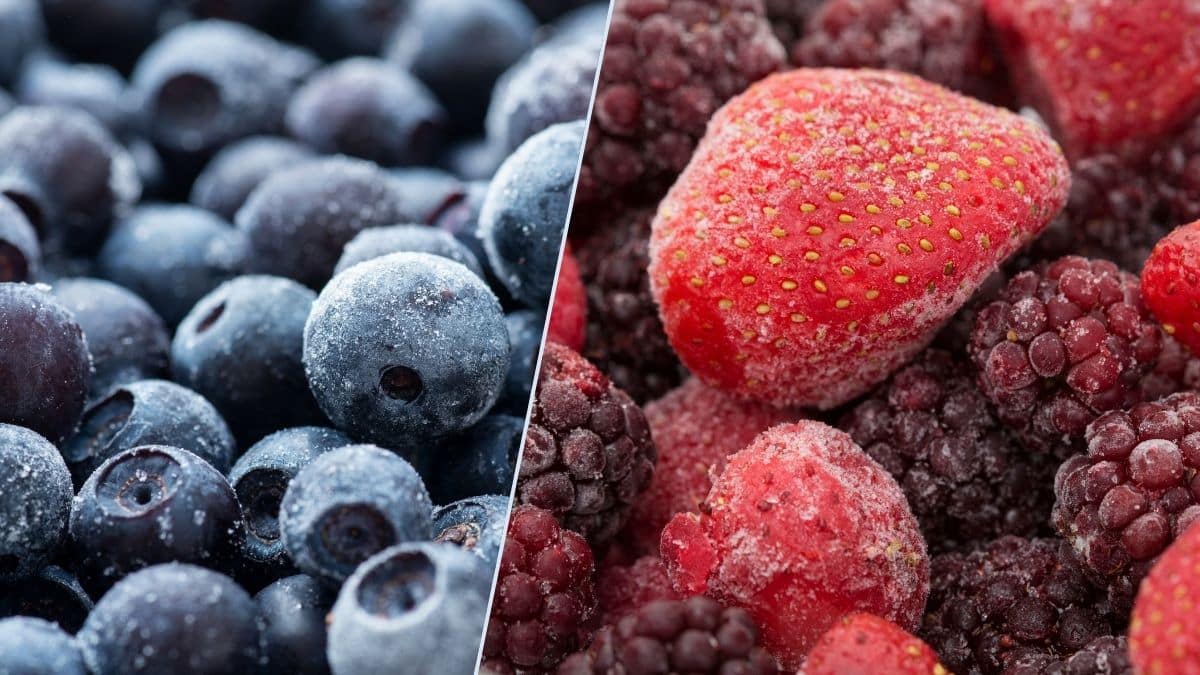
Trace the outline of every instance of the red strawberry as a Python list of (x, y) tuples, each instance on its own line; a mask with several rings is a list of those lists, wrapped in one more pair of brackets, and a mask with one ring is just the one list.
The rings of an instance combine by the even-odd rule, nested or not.
[(1200, 599), (1200, 530), (1200, 526), (1193, 526), (1167, 549), (1141, 585), (1133, 611), (1129, 637), (1130, 655), (1137, 673), (1148, 675), (1200, 675)]
[(692, 160), (661, 205), (653, 226), (650, 273), (667, 334), (685, 366), (711, 386), (779, 405), (836, 406), (868, 390), (921, 349), (998, 264), (1039, 233), (1064, 204), (1069, 184), (1068, 167), (1056, 143), (1033, 122), (909, 75), (871, 70), (800, 69), (763, 80), (719, 110)]
[(576, 351), (582, 351), (585, 341), (587, 306), (586, 295), (577, 263), (568, 244), (564, 251), (554, 295), (552, 313), (548, 333), (549, 339), (557, 341)]
[(1174, 230), (1156, 244), (1142, 271), (1142, 293), (1146, 304), (1163, 325), (1163, 329), (1196, 354), (1200, 354), (1200, 220)]
[(937, 655), (931, 647), (895, 624), (873, 615), (860, 613), (846, 616), (826, 632), (809, 654), (802, 671), (802, 675), (872, 675), (876, 673), (888, 673), (892, 675), (947, 675), (948, 671), (940, 664)]
[(1047, 119), (1073, 159), (1115, 149), (1131, 141), (1149, 141), (1170, 132), (1200, 110), (1200, 3), (1192, 0), (985, 0), (987, 13), (1000, 38), (1014, 81), (1022, 96)]

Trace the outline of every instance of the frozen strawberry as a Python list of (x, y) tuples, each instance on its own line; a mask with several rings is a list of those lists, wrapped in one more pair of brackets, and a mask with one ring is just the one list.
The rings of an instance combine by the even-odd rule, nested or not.
[(994, 0), (985, 0), (985, 9), (997, 33), (1020, 96), (1039, 111), (1056, 132), (1073, 159), (1105, 151), (1149, 142), (1173, 131), (1200, 108), (1200, 30), (1200, 5), (1193, 0)]
[(691, 163), (660, 206), (651, 241), (651, 281), (668, 336), (684, 364), (710, 386), (778, 405), (836, 406), (868, 390), (920, 350), (1002, 261), (1039, 233), (1064, 204), (1069, 184), (1068, 166), (1055, 142), (1033, 122), (909, 75), (871, 70), (801, 69), (763, 80), (719, 110)]
[(924, 642), (893, 623), (870, 614), (859, 613), (845, 616), (823, 635), (808, 656), (802, 671), (803, 675), (869, 675), (886, 672), (895, 675), (948, 675), (948, 671), (940, 664), (936, 653)]
[(1200, 220), (1174, 230), (1156, 244), (1142, 271), (1142, 291), (1146, 304), (1162, 324), (1164, 330), (1195, 353), (1200, 354)]
[(897, 483), (842, 432), (818, 422), (806, 421), (773, 427), (732, 457), (698, 513), (677, 514), (664, 530), (661, 542), (662, 556), (675, 589), (685, 595), (704, 593), (726, 605), (745, 607), (762, 629), (766, 646), (787, 669), (795, 670), (819, 637), (839, 618), (854, 611), (876, 614), (912, 631), (919, 625), (929, 588), (929, 559), (918, 526)]
[(1200, 603), (1195, 602), (1200, 592), (1200, 526), (1193, 526), (1166, 551), (1141, 585), (1133, 611), (1129, 640), (1131, 658), (1138, 673), (1150, 675), (1200, 675), (1200, 633), (1197, 628), (1200, 623)]
[(599, 624), (616, 624), (621, 618), (651, 602), (662, 600), (674, 600), (680, 598), (672, 586), (661, 559), (655, 556), (645, 556), (628, 565), (608, 565), (600, 570), (596, 582), (596, 589), (600, 615)]
[(582, 350), (585, 340), (587, 309), (587, 300), (576, 260), (569, 245), (564, 251), (560, 266), (558, 279), (554, 295), (548, 337), (570, 347), (576, 351)]
[(798, 414), (756, 403), (740, 401), (693, 378), (662, 398), (647, 405), (645, 412), (658, 452), (658, 461), (650, 487), (635, 506), (626, 530), (636, 551), (646, 554), (657, 554), (662, 529), (675, 513), (696, 511), (708, 494), (714, 478), (724, 469), (728, 456), (744, 448), (761, 432), (777, 424), (798, 419)]

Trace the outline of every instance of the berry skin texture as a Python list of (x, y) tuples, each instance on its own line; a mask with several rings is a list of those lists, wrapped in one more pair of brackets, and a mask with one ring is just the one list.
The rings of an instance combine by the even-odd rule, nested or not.
[(552, 303), (552, 312), (548, 330), (548, 339), (557, 341), (576, 351), (582, 351), (584, 346), (587, 318), (587, 298), (579, 273), (579, 268), (569, 244), (565, 249), (560, 264), (560, 269)]
[(1014, 82), (1026, 103), (1034, 106), (1054, 129), (1072, 159), (1120, 147), (1127, 143), (1151, 142), (1168, 133), (1200, 108), (1200, 33), (1192, 29), (1200, 20), (1200, 8), (1188, 0), (1156, 0), (1131, 4), (1117, 0), (1089, 0), (1064, 4), (1055, 0), (984, 0), (985, 8), (1007, 58)]
[(929, 564), (925, 543), (898, 484), (844, 433), (818, 422), (804, 421), (775, 427), (759, 435), (747, 448), (732, 456), (697, 514), (677, 514), (664, 529), (661, 542), (663, 559), (675, 589), (683, 595), (703, 593), (727, 605), (745, 607), (763, 631), (764, 644), (786, 670), (798, 669), (807, 652), (837, 619), (849, 612), (868, 612), (893, 621), (909, 631), (918, 627), (929, 588)]
[(212, 212), (232, 223), (237, 212), (255, 189), (273, 172), (312, 158), (312, 151), (299, 143), (288, 139), (270, 136), (255, 136), (230, 144), (217, 153), (195, 180), (189, 200), (194, 205)]
[(1156, 244), (1142, 271), (1141, 277), (1142, 291), (1146, 304), (1163, 326), (1164, 330), (1194, 353), (1200, 354), (1200, 220), (1177, 228)]
[[(77, 632), (92, 609), (93, 602), (74, 575), (57, 566), (52, 565), (42, 569), (36, 576), (20, 576), (7, 583), (0, 583), (0, 618), (15, 616), (24, 616), (40, 618), (58, 624), (62, 629), (72, 633)], [(0, 656), (0, 663), (4, 662)]]
[(1194, 602), (1200, 583), (1200, 527), (1192, 527), (1168, 548), (1142, 583), (1134, 607), (1129, 636), (1131, 657), (1139, 673), (1150, 675), (1197, 675), (1200, 671), (1200, 638), (1194, 630), (1200, 618), (1200, 610)]
[(862, 394), (917, 353), (1001, 262), (1042, 231), (1067, 199), (1069, 169), (1057, 145), (1035, 123), (908, 75), (874, 70), (800, 69), (760, 81), (718, 111), (690, 164), (660, 205), (651, 240), (651, 282), (667, 334), (685, 366), (711, 386), (776, 405), (800, 405), (830, 408)]
[(600, 625), (615, 625), (625, 616), (654, 601), (682, 599), (672, 586), (662, 560), (655, 556), (644, 556), (627, 565), (606, 564), (598, 573), (596, 580), (596, 589), (600, 614)]
[(15, 675), (88, 675), (89, 671), (84, 661), (78, 645), (72, 636), (53, 623), (37, 618), (16, 617), (0, 620), (0, 672)]
[(632, 506), (651, 481), (656, 459), (655, 447), (642, 410), (591, 364), (565, 346), (550, 341), (545, 345), (532, 417), (526, 435), (517, 484), (518, 502), (551, 510), (567, 528), (583, 534), (594, 546), (610, 540), (627, 521)]
[(525, 424), (522, 410), (522, 417), (499, 414), (489, 415), (465, 431), (443, 440), (440, 447), (429, 461), (422, 463), (421, 469), (434, 502), (442, 505), (481, 495), (507, 494), (511, 491)]
[(481, 279), (485, 278), (484, 271), (474, 253), (465, 245), (448, 232), (423, 225), (396, 225), (383, 227), (373, 227), (363, 230), (347, 243), (334, 271), (335, 276), (356, 264), (397, 252), (428, 253), (446, 258), (463, 265)]
[(41, 251), (36, 233), (23, 212), (9, 199), (0, 197), (0, 283), (30, 281), (37, 274), (41, 259)]
[(0, 582), (11, 581), (35, 574), (49, 562), (63, 540), (70, 507), (72, 488), (66, 466), (54, 446), (41, 436), (25, 428), (0, 423), (0, 539)]
[(297, 675), (328, 675), (330, 671), (326, 656), (326, 617), (332, 607), (336, 594), (313, 578), (305, 575), (293, 575), (274, 582), (255, 595), (254, 600), (263, 624), (263, 640), (268, 663), (272, 671)]
[(808, 655), (803, 668), (803, 675), (871, 675), (875, 673), (888, 673), (894, 675), (949, 675), (949, 671), (939, 663), (937, 654), (927, 644), (893, 623), (869, 614), (858, 613), (845, 616), (823, 635)]
[(509, 508), (509, 496), (486, 495), (464, 499), (435, 509), (433, 513), (433, 538), (435, 542), (457, 546), (486, 562), (489, 569), (494, 569), (499, 559)]

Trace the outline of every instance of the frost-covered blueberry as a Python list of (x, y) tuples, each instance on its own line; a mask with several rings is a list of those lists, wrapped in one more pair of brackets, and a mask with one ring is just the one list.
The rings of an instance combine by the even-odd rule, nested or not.
[(522, 410), (522, 417), (507, 415), (489, 415), (467, 430), (444, 440), (423, 469), (434, 503), (444, 504), (474, 496), (492, 494), (506, 494), (510, 491), (521, 446), (524, 419)]
[(387, 549), (365, 562), (343, 586), (332, 611), (327, 650), (331, 666), (338, 675), (374, 675), (393, 671), (399, 662), (413, 672), (444, 673), (468, 673), (475, 668), (488, 600), (491, 579), (490, 568), (477, 557), (454, 547), (423, 543), (401, 545)]
[(316, 296), (314, 292), (291, 279), (254, 275), (236, 278), (223, 284), (200, 300), (178, 327), (171, 348), (171, 370), (177, 382), (193, 389), (213, 404), (227, 422), (243, 448), (275, 431), (294, 426), (321, 424), (326, 421), (309, 389), (302, 362), (304, 326)]
[(419, 475), (411, 465), (392, 452), (368, 444), (340, 448), (323, 454), (312, 461), (293, 478), (285, 493), (280, 512), (280, 526), (285, 547), (300, 571), (331, 583), (339, 583), (351, 574), (360, 563), (381, 550), (398, 543), (431, 539), (432, 503)]
[(460, 500), (434, 510), (433, 518), (434, 541), (442, 543), (453, 544), (476, 555), (487, 562), (489, 568), (494, 568), (499, 558), (501, 545), (505, 533), (510, 500), (507, 496), (485, 495)]
[(87, 337), (93, 368), (89, 400), (96, 401), (115, 386), (165, 375), (169, 364), (168, 355), (170, 339), (163, 321), (153, 309), (137, 295), (122, 287), (104, 280), (88, 278), (67, 278), (55, 282), (52, 291), (57, 301), (72, 313)]
[(37, 275), (41, 260), (41, 251), (36, 232), (24, 214), (11, 200), (0, 196), (0, 283), (30, 281)]
[(60, 627), (44, 619), (25, 617), (15, 617), (0, 620), (0, 671), (6, 675), (90, 675), (79, 647), (73, 638)]
[(126, 675), (130, 673), (150, 673), (198, 675), (221, 675), (258, 672), (262, 651), (256, 606), (250, 596), (228, 577), (204, 568), (186, 564), (171, 563), (151, 567), (133, 574), (118, 582), (97, 604), (77, 637), (92, 675)]
[(16, 77), (24, 60), (44, 39), (44, 28), (41, 11), (37, 0), (8, 0), (0, 5), (0, 83), (7, 84)]
[(276, 432), (258, 442), (239, 458), (228, 476), (242, 509), (244, 525), (240, 553), (252, 561), (284, 567), (287, 561), (279, 521), (282, 502), (286, 491), (293, 478), (316, 457), (331, 450), (353, 444), (351, 439), (337, 430), (319, 427), (300, 427)]
[(399, 252), (426, 253), (446, 258), (465, 266), (480, 279), (484, 279), (484, 272), (478, 260), (469, 248), (452, 235), (442, 230), (423, 225), (396, 225), (394, 226), (370, 228), (359, 233), (346, 245), (335, 269), (335, 275), (358, 263)]
[(550, 127), (526, 141), (500, 167), (490, 186), (479, 216), (480, 235), (484, 243), (488, 261), (499, 278), (513, 295), (528, 306), (540, 309), (547, 305), (552, 287), (585, 130), (584, 122), (571, 122)]
[[(65, 630), (74, 633), (80, 628), (93, 606), (93, 602), (74, 575), (57, 566), (51, 565), (40, 570), (36, 576), (18, 578), (8, 582), (0, 582), (0, 618), (15, 616), (35, 617), (56, 623)], [(0, 656), (0, 669), (5, 663)]]
[(329, 59), (358, 54), (378, 54), (397, 25), (409, 10), (410, 0), (310, 0), (304, 4), (306, 9), (302, 17), (303, 32), (308, 42)]
[(0, 89), (0, 117), (1, 117), (9, 112), (16, 106), (16, 102), (9, 93), (2, 89)]
[(526, 140), (541, 131), (556, 124), (581, 120), (587, 116), (598, 62), (600, 45), (555, 40), (535, 49), (509, 69), (497, 82), (487, 111), (486, 125), (488, 138), (507, 153), (516, 149)]
[(193, 205), (206, 209), (231, 222), (255, 188), (274, 172), (291, 167), (314, 156), (312, 151), (302, 144), (286, 138), (270, 136), (254, 136), (229, 145), (216, 154), (196, 179), (191, 190), (190, 201)]
[(344, 246), (357, 234), (365, 228), (417, 221), (419, 217), (388, 173), (370, 162), (346, 157), (329, 157), (273, 173), (252, 193), (236, 218), (238, 228), (248, 236), (252, 251), (251, 268), (257, 272), (291, 278), (318, 290), (328, 281)]
[(325, 675), (330, 672), (326, 654), (326, 618), (337, 594), (308, 575), (295, 575), (280, 579), (260, 591), (254, 598), (263, 626), (263, 635), (269, 672), (293, 675)]
[(26, 428), (0, 423), (0, 582), (38, 573), (57, 551), (63, 538), (71, 500), (70, 476), (57, 450), (43, 437)]
[(42, 53), (27, 60), (13, 91), (24, 105), (59, 106), (78, 109), (90, 114), (117, 138), (122, 138), (134, 130), (136, 110), (135, 103), (128, 94), (126, 82), (119, 72), (110, 66), (98, 64), (71, 64)]
[(79, 325), (69, 311), (53, 299), (45, 287), (11, 283), (0, 283), (0, 327), (9, 327), (0, 331), (0, 413), (0, 423), (9, 423), (32, 429), (57, 445), (76, 429), (83, 411), (91, 376), (91, 366), (87, 342)]
[(491, 265), (487, 263), (487, 256), (478, 227), (480, 211), (488, 193), (490, 184), (485, 180), (475, 180), (466, 184), (462, 196), (446, 205), (432, 222), (435, 226), (450, 233), (467, 247), (483, 265), (485, 274), (484, 278), (500, 299), (506, 309), (517, 304), (504, 285), (495, 274)]
[(214, 563), (230, 552), (240, 516), (238, 503), (225, 477), (204, 460), (189, 451), (162, 445), (146, 445), (121, 452), (100, 466), (84, 484), (71, 505), (70, 532), (85, 569), (101, 578), (114, 579), (147, 566), (170, 561)]
[(41, 0), (40, 4), (47, 23), (48, 33), (52, 43), (87, 61), (112, 63), (124, 69), (128, 68), (158, 33), (160, 17), (170, 3), (165, 0)]
[(534, 380), (537, 361), (546, 322), (545, 316), (541, 312), (530, 310), (519, 310), (506, 315), (506, 324), (512, 349), (509, 368), (503, 391), (494, 411), (522, 417), (526, 414)]
[(199, 299), (223, 282), (241, 273), (246, 266), (249, 250), (245, 236), (215, 215), (202, 209), (185, 205), (147, 205), (139, 208), (116, 227), (98, 255), (99, 274), (106, 279), (130, 289), (148, 302), (170, 327), (176, 325)]
[(441, 169), (429, 167), (402, 167), (391, 170), (391, 175), (413, 211), (421, 214), (420, 223), (431, 224), (446, 210), (465, 197), (467, 187), (457, 176)]
[(102, 463), (122, 451), (145, 445), (167, 445), (183, 448), (196, 455), (222, 473), (227, 472), (234, 458), (236, 446), (228, 427), (215, 408), (199, 394), (177, 384), (163, 380), (142, 380), (114, 388), (87, 409), (78, 432), (62, 446), (62, 452), (77, 485), (82, 485)]
[(402, 447), (467, 428), (482, 418), (497, 400), (508, 368), (510, 346), (499, 302), (483, 282), (462, 265), (441, 257), (420, 253), (396, 253), (356, 265), (338, 276), (321, 292), (305, 328), (304, 361), (310, 385), (322, 409), (336, 425), (353, 436), (390, 447)]

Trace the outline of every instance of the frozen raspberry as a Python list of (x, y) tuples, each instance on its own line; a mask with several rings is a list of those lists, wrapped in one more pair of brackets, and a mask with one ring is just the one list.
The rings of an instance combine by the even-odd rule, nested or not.
[(1153, 371), (1166, 335), (1142, 302), (1139, 279), (1108, 261), (1069, 256), (1017, 274), (1010, 281), (999, 299), (980, 311), (968, 351), (980, 372), (980, 382), (986, 396), (995, 404), (1001, 420), (1012, 427), (1026, 447), (1041, 452), (1056, 450), (1061, 457), (1078, 447), (1088, 424), (1105, 411), (1127, 407), (1142, 400), (1142, 378)]
[(632, 209), (611, 220), (606, 220), (577, 242), (576, 250), (590, 310), (584, 355), (639, 403), (661, 396), (681, 381), (684, 371), (668, 342), (650, 290), (647, 268), (649, 261), (648, 246), (653, 209)]
[(658, 453), (658, 461), (650, 488), (635, 506), (626, 531), (636, 552), (657, 555), (662, 529), (674, 514), (696, 511), (707, 496), (714, 480), (724, 469), (728, 456), (744, 448), (761, 432), (775, 425), (800, 418), (799, 414), (733, 398), (692, 378), (662, 398), (645, 406), (645, 411)]
[(656, 452), (645, 417), (636, 404), (596, 368), (566, 346), (551, 342), (545, 344), (532, 416), (526, 436), (517, 485), (518, 501), (550, 510), (569, 528), (582, 534), (595, 545), (610, 539), (625, 523), (633, 503), (648, 486), (653, 476)]
[(1026, 539), (1007, 535), (972, 553), (949, 553), (933, 558), (930, 597), (920, 635), (940, 654), (943, 663), (951, 672), (981, 674), (1054, 672), (1037, 670), (1026, 671), (1015, 668), (1017, 662), (1045, 657), (1068, 659), (1095, 639), (1119, 633), (1114, 617), (1108, 610), (1103, 591), (1093, 586), (1071, 556), (1064, 543), (1055, 539)]
[(534, 507), (518, 505), (511, 513), (483, 649), (484, 667), (499, 673), (540, 673), (551, 671), (568, 654), (588, 643), (596, 607), (592, 576), (594, 571), (593, 555), (586, 541), (576, 533), (561, 528), (551, 513)]
[(1132, 657), (1141, 673), (1156, 674), (1200, 675), (1200, 632), (1196, 629), (1200, 621), (1200, 605), (1195, 602), (1200, 589), (1200, 527), (1193, 527), (1167, 549), (1140, 587), (1133, 612), (1130, 633)]
[(1146, 304), (1163, 325), (1164, 330), (1194, 353), (1200, 354), (1200, 300), (1200, 220), (1177, 228), (1157, 243), (1143, 269), (1141, 277), (1143, 294)]
[(762, 628), (765, 644), (786, 669), (795, 670), (816, 640), (838, 619), (851, 611), (876, 614), (910, 630), (918, 626), (929, 586), (929, 562), (920, 530), (897, 483), (842, 432), (819, 422), (805, 421), (773, 427), (732, 457), (697, 514), (677, 514), (664, 530), (661, 543), (663, 558), (675, 589), (685, 594), (704, 593), (727, 605), (746, 608)]
[(653, 556), (646, 556), (636, 560), (630, 565), (609, 565), (601, 568), (596, 583), (600, 614), (600, 624), (616, 624), (621, 618), (653, 601), (679, 599), (678, 595), (673, 588), (661, 559)]
[(548, 339), (556, 340), (576, 351), (583, 350), (587, 320), (587, 300), (576, 260), (569, 245), (564, 250), (559, 271), (552, 306), (552, 313), (548, 331)]
[(803, 668), (804, 675), (869, 675), (873, 673), (887, 673), (891, 675), (949, 675), (938, 661), (938, 656), (927, 644), (891, 622), (869, 614), (852, 614), (841, 619), (823, 635), (808, 655)]
[(936, 552), (967, 546), (1005, 534), (1027, 535), (1040, 534), (1048, 521), (1053, 499), (1053, 474), (1057, 466), (1048, 455), (1026, 453), (998, 422), (993, 410), (971, 378), (969, 365), (940, 350), (928, 350), (914, 363), (897, 372), (890, 381), (846, 414), (839, 425), (875, 460), (897, 478), (931, 548)]
[(725, 101), (783, 64), (785, 54), (765, 18), (761, 0), (618, 0), (613, 10), (576, 201), (586, 205), (614, 197), (660, 197), (688, 161), (711, 116)]
[(724, 608), (714, 600), (701, 596), (680, 600), (667, 600), (650, 603), (600, 631), (588, 651), (570, 656), (558, 669), (558, 675), (656, 675), (665, 673), (771, 675), (778, 673), (778, 666), (773, 657), (760, 645), (759, 632), (747, 611), (735, 608)]
[(1141, 403), (1126, 411), (1114, 411), (1103, 415), (1087, 428), (1087, 452), (1070, 457), (1059, 469), (1055, 482), (1054, 527), (1072, 546), (1085, 568), (1105, 582), (1116, 605), (1128, 608), (1137, 586), (1163, 550), (1193, 523), (1200, 519), (1200, 479), (1195, 478), (1200, 468), (1200, 393), (1181, 392), (1152, 403)]

